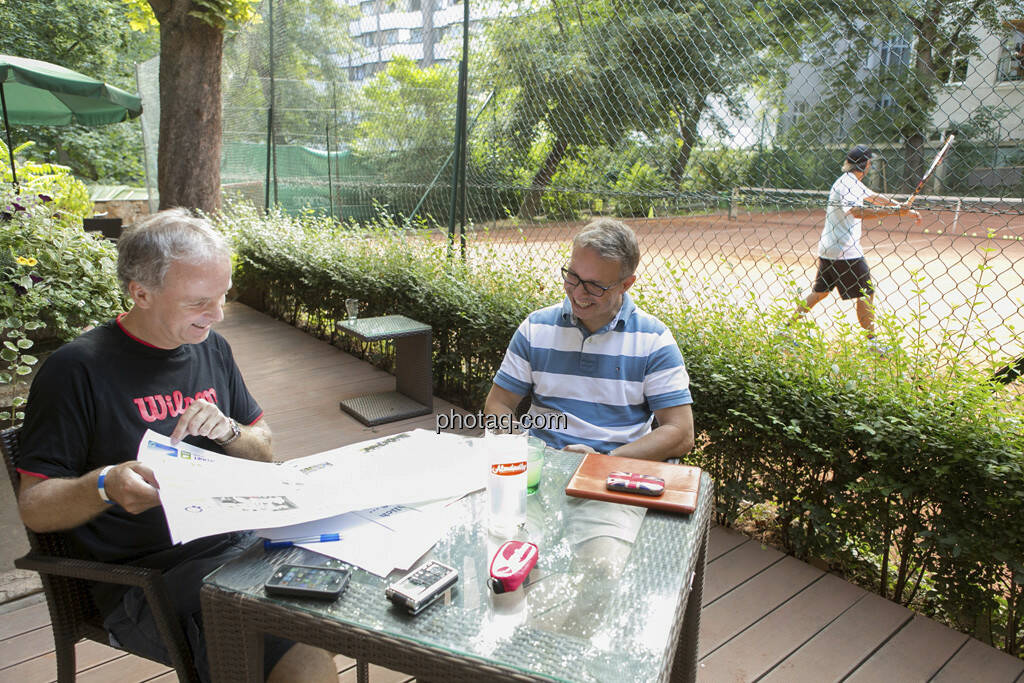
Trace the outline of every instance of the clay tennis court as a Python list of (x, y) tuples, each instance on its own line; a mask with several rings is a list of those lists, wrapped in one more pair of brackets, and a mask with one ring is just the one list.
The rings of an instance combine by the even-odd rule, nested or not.
[[(910, 217), (865, 220), (862, 243), (876, 284), (876, 304), (880, 316), (894, 316), (907, 340), (919, 336), (927, 343), (937, 344), (945, 334), (965, 335), (960, 345), (965, 361), (991, 364), (1024, 353), (1024, 313), (1024, 204), (1019, 200), (975, 202), (953, 198), (929, 201), (922, 199), (917, 206), (923, 216), (919, 225)], [(738, 205), (731, 220), (726, 209), (700, 215), (622, 219), (637, 232), (643, 252), (640, 277), (658, 283), (670, 267), (685, 267), (693, 290), (712, 286), (741, 303), (753, 292), (760, 305), (791, 307), (798, 296), (806, 295), (814, 275), (818, 241), (824, 220), (823, 208), (759, 209)], [(533, 260), (554, 273), (567, 254), (570, 238), (586, 221), (487, 225), (472, 241), (481, 247), (496, 248)], [(854, 304), (832, 295), (812, 311), (811, 318), (827, 332), (840, 319), (856, 325)], [(977, 345), (992, 346), (991, 354)]]

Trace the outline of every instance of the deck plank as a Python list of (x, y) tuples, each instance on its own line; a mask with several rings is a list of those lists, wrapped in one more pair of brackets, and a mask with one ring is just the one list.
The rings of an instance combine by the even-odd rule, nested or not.
[(749, 540), (747, 536), (728, 528), (716, 525), (712, 525), (708, 546), (707, 561), (709, 564), (734, 548)]
[(848, 674), (895, 632), (912, 618), (912, 612), (875, 594), (866, 593), (852, 607), (789, 656), (778, 666), (762, 679), (765, 683), (812, 683), (840, 680)]
[(701, 661), (700, 680), (712, 682), (725, 681), (750, 681), (759, 678), (863, 597), (865, 592), (834, 575), (826, 574), (805, 588), (792, 598), (743, 631), (736, 637)]
[(53, 649), (53, 636), (52, 629), (48, 622), (45, 626), (27, 631), (16, 636), (0, 641), (0, 660), (5, 666), (12, 665), (43, 655)]
[(970, 638), (932, 680), (933, 683), (955, 683), (969, 680), (973, 683), (1012, 683), (1024, 674), (1024, 660), (994, 649), (990, 646), (974, 638)]
[(706, 572), (703, 596), (703, 603), (705, 607), (711, 604), (725, 594), (773, 564), (780, 561), (784, 556), (781, 552), (748, 539), (743, 543), (737, 546), (708, 564)]
[(16, 636), (27, 631), (48, 625), (50, 620), (48, 609), (44, 600), (28, 606), (13, 610), (0, 616), (0, 639), (5, 639)]
[[(50, 650), (44, 654), (10, 667), (0, 670), (0, 683), (32, 683), (56, 681), (56, 658), (51, 646)], [(108, 646), (90, 641), (83, 641), (76, 645), (76, 669), (80, 672), (124, 656), (123, 652)], [(143, 680), (141, 679), (126, 679), (130, 680)]]
[(85, 670), (79, 669), (76, 678), (76, 683), (109, 683), (113, 681), (139, 681), (158, 676), (171, 671), (169, 667), (154, 661), (128, 654), (119, 657)]
[(702, 660), (731, 639), (824, 574), (822, 570), (812, 567), (789, 556), (783, 558), (713, 602), (704, 607), (700, 624), (700, 656)]
[(915, 615), (911, 621), (896, 633), (868, 660), (855, 670), (847, 680), (851, 683), (873, 682), (878, 680), (927, 681), (939, 671), (945, 663), (968, 640), (967, 636), (920, 615)]

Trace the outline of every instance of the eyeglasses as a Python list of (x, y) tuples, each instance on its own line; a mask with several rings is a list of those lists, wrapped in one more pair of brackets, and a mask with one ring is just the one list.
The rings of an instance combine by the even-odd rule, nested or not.
[(575, 288), (576, 287), (582, 285), (585, 291), (592, 296), (599, 297), (603, 296), (607, 291), (621, 282), (621, 279), (609, 286), (603, 286), (593, 281), (583, 280), (575, 273), (563, 266), (560, 272), (565, 283)]

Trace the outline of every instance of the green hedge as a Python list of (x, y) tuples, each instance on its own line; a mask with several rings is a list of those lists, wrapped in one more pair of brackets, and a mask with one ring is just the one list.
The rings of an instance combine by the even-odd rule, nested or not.
[[(678, 268), (663, 281), (643, 283), (633, 291), (640, 306), (664, 319), (676, 335), (691, 375), (699, 447), (691, 459), (715, 477), (718, 517), (725, 524), (739, 523), (755, 514), (768, 517), (773, 542), (802, 559), (821, 559), (884, 596), (940, 618), (1011, 653), (1020, 654), (1024, 627), (1024, 440), (1019, 399), (1007, 389), (994, 390), (977, 371), (958, 365), (956, 345), (934, 349), (918, 343), (907, 330), (888, 323), (889, 341), (902, 345), (883, 357), (870, 353), (860, 331), (844, 328), (826, 338), (813, 324), (785, 327), (788, 310), (764, 313), (750, 301), (737, 301), (706, 284), (696, 299), (683, 300), (678, 292), (693, 290), (684, 268)], [(562, 297), (555, 264), (531, 260), (525, 248), (486, 249), (470, 240), (468, 261), (447, 258), (447, 245), (428, 234), (400, 231), (384, 222), (358, 232), (309, 219), (297, 220), (234, 206), (221, 221), (234, 231), (239, 257), (238, 284), (254, 292), (265, 309), (327, 336), (343, 313), (343, 299), (354, 296), (366, 302), (366, 314), (401, 313), (431, 324), (435, 331), (435, 384), (437, 393), (472, 410), (479, 409), (513, 332), (528, 312)]]
[(255, 209), (242, 204), (230, 206), (217, 221), (234, 236), (239, 259), (234, 280), (249, 302), (309, 331), (342, 344), (355, 344), (336, 337), (334, 322), (345, 318), (344, 298), (353, 297), (361, 300), (362, 315), (401, 314), (433, 325), (435, 393), (461, 404), (481, 406), (514, 330), (531, 310), (557, 300), (562, 288), (554, 276), (558, 267), (551, 266), (551, 277), (538, 277), (536, 262), (526, 257), (514, 258), (474, 249), (473, 259), (448, 258), (448, 242), (427, 232), (401, 230), (383, 218), (373, 225), (351, 228), (310, 216), (296, 218), (277, 213), (267, 216)]

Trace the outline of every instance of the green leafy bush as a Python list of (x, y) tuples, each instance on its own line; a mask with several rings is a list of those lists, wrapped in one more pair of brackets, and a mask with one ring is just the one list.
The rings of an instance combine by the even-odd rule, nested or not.
[[(957, 362), (962, 355), (961, 341), (954, 335), (938, 348), (920, 341), (913, 326), (880, 320), (893, 350), (882, 358), (870, 350), (860, 330), (841, 325), (838, 338), (810, 324), (787, 325), (792, 307), (767, 312), (708, 284), (694, 288), (682, 272), (637, 297), (674, 329), (693, 381), (695, 424), (705, 443), (693, 459), (716, 478), (716, 510), (722, 522), (732, 524), (751, 508), (765, 502), (777, 510), (773, 542), (802, 559), (822, 558), (883, 596), (938, 617), (1009, 652), (1019, 655), (1024, 597), (1024, 407), (1016, 393), (993, 387), (983, 372)], [(686, 302), (672, 295), (686, 285), (698, 294)]]
[(615, 204), (617, 216), (638, 216), (645, 217), (649, 215), (654, 205), (654, 199), (651, 193), (657, 192), (666, 185), (665, 179), (653, 168), (646, 163), (637, 160), (630, 169), (619, 177), (615, 184), (614, 189), (618, 194)]
[[(38, 342), (57, 342), (72, 339), (87, 325), (94, 325), (111, 317), (124, 307), (116, 276), (116, 251), (111, 243), (78, 227), (67, 227), (58, 206), (47, 195), (20, 193), (5, 188), (0, 194), (0, 337), (4, 345), (0, 352), (0, 385), (12, 385), (19, 376), (28, 374), (36, 358), (27, 352)], [(24, 402), (19, 395), (14, 401), (15, 410)], [(10, 418), (11, 414), (0, 414), (0, 419)]]
[[(50, 198), (56, 211), (53, 217), (62, 224), (69, 226), (81, 226), (83, 218), (93, 214), (93, 206), (86, 186), (72, 175), (69, 168), (61, 165), (20, 160), (17, 155), (33, 146), (35, 142), (26, 142), (15, 147), (16, 172), (22, 193), (33, 194), (43, 194)], [(9, 161), (7, 146), (0, 139), (0, 183), (11, 183), (13, 177)]]
[(246, 301), (321, 336), (336, 339), (334, 322), (346, 318), (344, 299), (354, 297), (362, 302), (363, 315), (402, 314), (433, 325), (435, 391), (440, 395), (467, 405), (481, 405), (514, 330), (531, 310), (558, 300), (563, 290), (554, 263), (540, 264), (528, 255), (512, 256), (473, 246), (469, 259), (448, 258), (448, 243), (427, 231), (405, 230), (383, 216), (371, 225), (341, 226), (317, 217), (291, 217), (276, 211), (265, 217), (259, 209), (242, 204), (230, 204), (215, 221), (234, 238), (238, 260), (234, 281), (245, 294)]
[(578, 219), (584, 211), (590, 209), (595, 195), (579, 190), (593, 185), (594, 169), (582, 159), (569, 158), (564, 160), (559, 166), (541, 200), (542, 209), (547, 219), (566, 220)]

